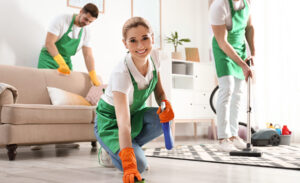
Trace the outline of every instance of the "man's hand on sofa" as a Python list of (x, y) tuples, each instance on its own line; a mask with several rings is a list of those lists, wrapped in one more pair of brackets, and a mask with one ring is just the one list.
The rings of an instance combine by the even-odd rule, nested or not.
[(91, 80), (95, 86), (100, 86), (101, 84), (97, 77), (95, 70), (93, 70), (89, 72), (89, 75)]
[(70, 73), (70, 69), (68, 65), (66, 63), (63, 57), (59, 54), (54, 57), (53, 58), (57, 63), (59, 66), (59, 68), (57, 69), (59, 73), (66, 75), (69, 75)]

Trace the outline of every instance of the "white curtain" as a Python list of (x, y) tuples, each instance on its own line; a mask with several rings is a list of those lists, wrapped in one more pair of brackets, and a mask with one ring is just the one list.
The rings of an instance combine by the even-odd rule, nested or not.
[(253, 119), (259, 127), (265, 127), (268, 121), (274, 124), (287, 125), (292, 132), (292, 140), (295, 142), (300, 142), (300, 67), (300, 41), (299, 37), (300, 33), (300, 0), (252, 0), (252, 17), (255, 28), (256, 57), (255, 64), (256, 82), (253, 88), (254, 97), (253, 100)]

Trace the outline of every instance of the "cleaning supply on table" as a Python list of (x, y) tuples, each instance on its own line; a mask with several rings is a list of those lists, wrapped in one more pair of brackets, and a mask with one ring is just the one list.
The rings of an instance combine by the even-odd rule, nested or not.
[(275, 128), (271, 122), (268, 127), (268, 128), (275, 129)]
[(280, 136), (281, 134), (281, 126), (279, 124), (275, 124), (274, 126), (276, 131)]
[(288, 129), (287, 125), (283, 125), (282, 131), (282, 135), (291, 135), (291, 131)]

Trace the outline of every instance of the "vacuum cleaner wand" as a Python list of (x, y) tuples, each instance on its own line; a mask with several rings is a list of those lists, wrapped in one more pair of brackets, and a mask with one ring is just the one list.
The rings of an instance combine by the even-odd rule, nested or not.
[[(252, 111), (251, 104), (251, 77), (248, 77), (247, 86), (247, 143), (246, 148), (241, 151), (232, 151), (230, 152), (230, 156), (244, 156), (257, 157), (261, 157), (262, 155), (262, 153), (252, 149), (251, 140), (251, 109)], [(251, 59), (250, 61), (249, 59), (247, 63), (250, 68), (250, 63)]]

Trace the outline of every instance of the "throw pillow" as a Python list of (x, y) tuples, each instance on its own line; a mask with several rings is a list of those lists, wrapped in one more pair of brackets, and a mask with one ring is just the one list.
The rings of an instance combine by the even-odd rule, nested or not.
[(57, 88), (51, 87), (47, 87), (50, 98), (53, 105), (85, 105), (90, 106), (91, 104), (85, 99), (81, 96), (64, 90)]
[(97, 105), (98, 101), (100, 100), (101, 96), (104, 92), (104, 89), (108, 86), (106, 85), (102, 85), (98, 86), (92, 86), (89, 91), (86, 97), (85, 98), (86, 100), (90, 102), (91, 105)]

